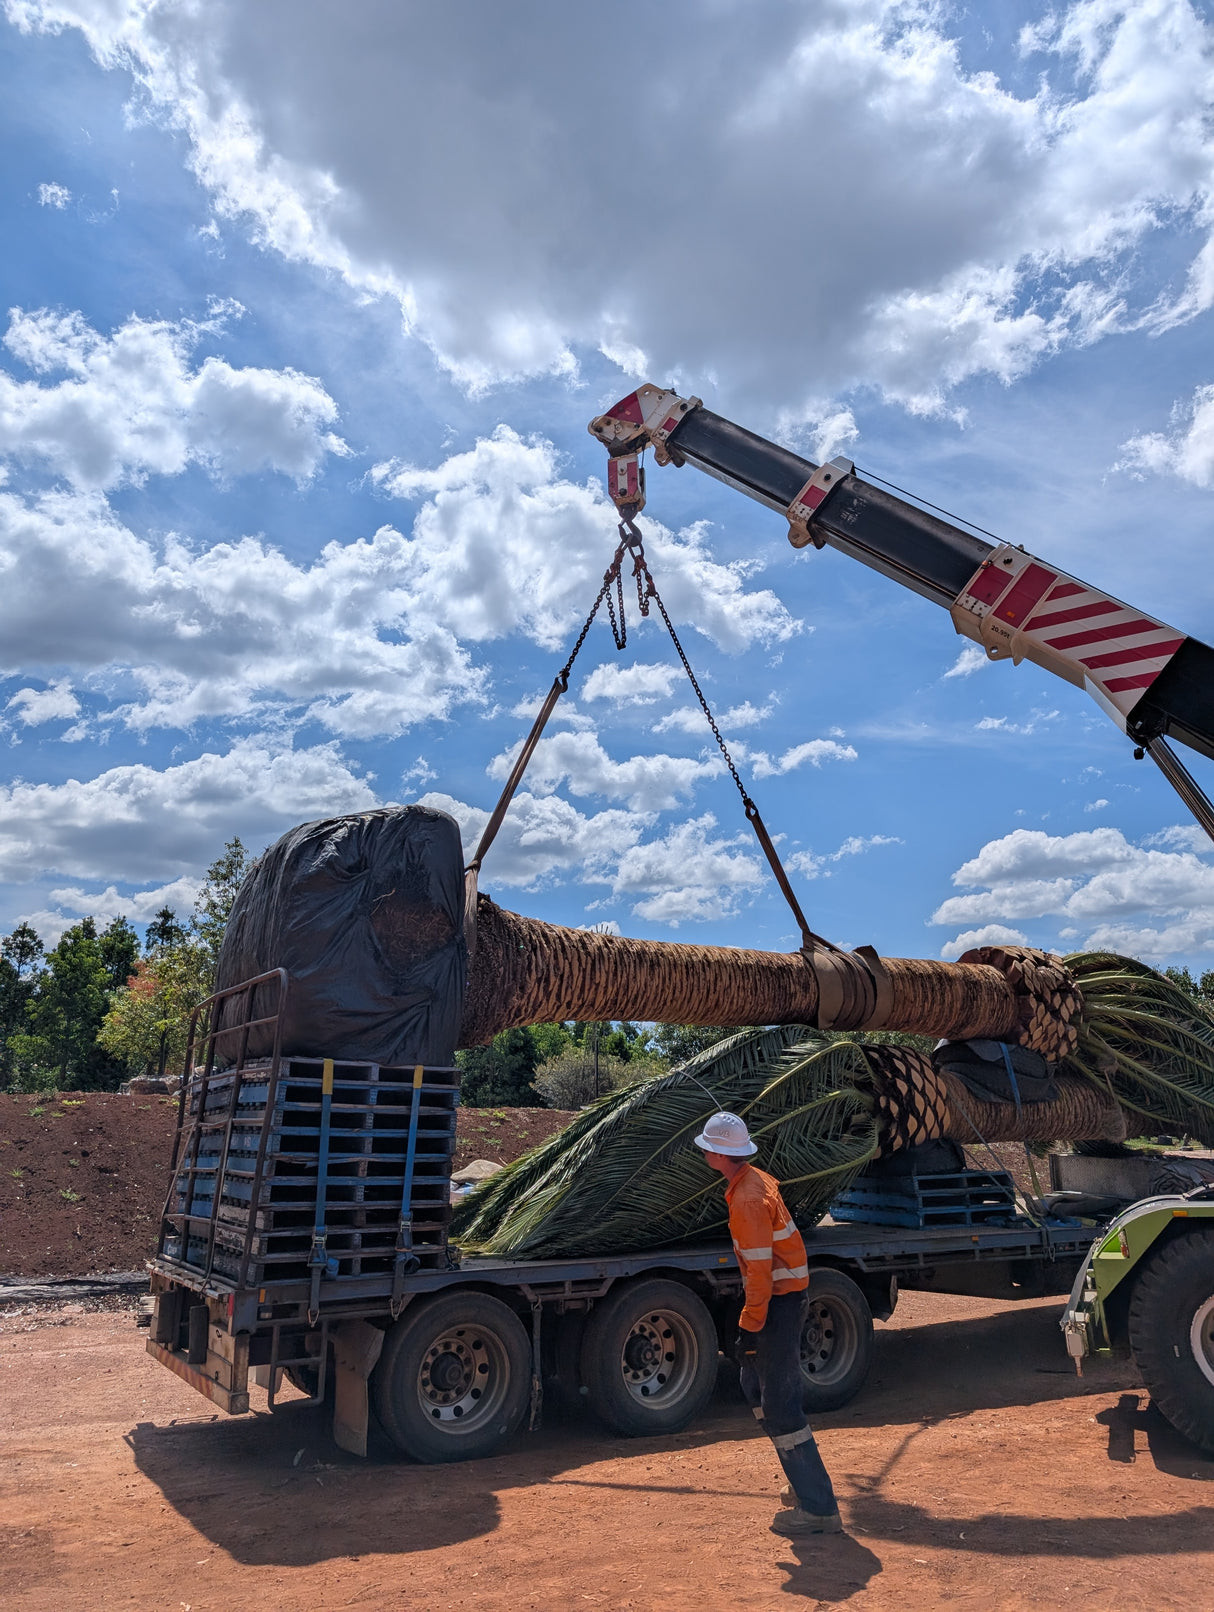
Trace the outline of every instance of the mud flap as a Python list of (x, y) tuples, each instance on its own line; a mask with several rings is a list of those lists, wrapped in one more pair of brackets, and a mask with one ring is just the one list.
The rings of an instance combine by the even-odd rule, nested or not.
[(369, 1376), (379, 1359), (385, 1339), (383, 1331), (363, 1321), (352, 1321), (335, 1328), (333, 1334), (335, 1369), (335, 1401), (333, 1425), (333, 1438), (338, 1447), (359, 1456), (366, 1457), (369, 1410), (367, 1385)]

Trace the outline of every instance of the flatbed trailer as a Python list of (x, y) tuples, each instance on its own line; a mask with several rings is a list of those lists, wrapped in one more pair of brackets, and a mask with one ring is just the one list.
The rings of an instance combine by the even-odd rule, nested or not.
[[(538, 1426), (545, 1404), (587, 1408), (618, 1434), (670, 1433), (692, 1421), (715, 1389), (722, 1353), (732, 1353), (741, 1299), (741, 1276), (728, 1241), (569, 1258), (505, 1259), (463, 1254), (448, 1234), (459, 1073), (453, 1066), (392, 1067), (282, 1053), (279, 1038), (287, 975), (276, 969), (212, 996), (195, 1017), (179, 1106), (171, 1176), (151, 1278), (150, 1355), (229, 1414), (248, 1412), (252, 1384), (276, 1407), (284, 1377), (316, 1403), (332, 1400), (334, 1439), (344, 1449), (365, 1455), (371, 1411), (396, 1448), (416, 1460), (439, 1461), (488, 1455), (527, 1424)], [(1007, 1298), (1068, 1293), (1097, 1229), (1018, 1218), (1008, 1184), (997, 1193), (934, 1211), (950, 1224), (823, 1224), (804, 1229), (811, 1279), (802, 1354), (805, 1403), (812, 1412), (838, 1408), (860, 1392), (871, 1360), (874, 1318), (889, 1319), (901, 1287)], [(271, 1031), (272, 1053), (249, 1057), (250, 1036), (259, 1029)]]

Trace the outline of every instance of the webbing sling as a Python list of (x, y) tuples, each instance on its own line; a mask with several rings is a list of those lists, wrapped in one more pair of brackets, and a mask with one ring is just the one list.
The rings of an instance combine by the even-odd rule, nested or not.
[(392, 1314), (396, 1314), (401, 1304), (403, 1278), (418, 1267), (421, 1261), (413, 1250), (413, 1217), (411, 1197), (415, 1163), (420, 1107), (425, 1067), (419, 1064), (414, 1069), (401, 1206), (395, 1252), (391, 1300)]
[(310, 1326), (315, 1326), (319, 1313), (321, 1280), (328, 1267), (326, 1215), (327, 1181), (330, 1144), (330, 1129), (334, 1081), (334, 1059), (324, 1059), (322, 1069), (322, 1094), (320, 1128), (318, 1151), (318, 1171), (315, 1215), (312, 1242), (308, 1262), (311, 1274), (308, 1320)]

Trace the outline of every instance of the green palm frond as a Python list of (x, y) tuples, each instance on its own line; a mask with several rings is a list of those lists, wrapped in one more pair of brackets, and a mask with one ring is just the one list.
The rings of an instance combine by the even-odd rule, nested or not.
[(814, 1033), (785, 1025), (772, 1030), (746, 1032), (708, 1050), (679, 1070), (607, 1097), (580, 1116), (574, 1127), (521, 1161), (509, 1181), (496, 1177), (462, 1206), (452, 1232), (465, 1248), (501, 1255), (538, 1257), (648, 1247), (721, 1233), (727, 1221), (721, 1179), (710, 1170), (692, 1140), (711, 1113), (724, 1106), (742, 1114), (754, 1128), (767, 1165), (768, 1142), (791, 1186), (789, 1207), (799, 1204), (816, 1220), (837, 1191), (875, 1151), (875, 1133), (868, 1106), (845, 1076), (858, 1055), (854, 1048), (830, 1046), (821, 1037), (790, 1048), (793, 1038)]
[(1136, 960), (1109, 953), (1079, 953), (1064, 959), (1084, 995), (1085, 1009), (1076, 1052), (1060, 1066), (1061, 1072), (1077, 1074), (1112, 1093), (1123, 1106), (1151, 1119), (1160, 1130), (1190, 1135), (1214, 1146), (1214, 1017), (1171, 980)]

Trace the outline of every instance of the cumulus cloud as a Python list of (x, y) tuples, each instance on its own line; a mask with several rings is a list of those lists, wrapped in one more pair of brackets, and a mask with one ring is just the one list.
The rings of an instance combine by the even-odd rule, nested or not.
[[(593, 731), (559, 733), (539, 740), (526, 774), (533, 790), (551, 794), (563, 781), (576, 796), (596, 795), (625, 800), (633, 811), (647, 813), (671, 809), (690, 794), (702, 779), (720, 774), (724, 765), (718, 756), (703, 760), (660, 753), (617, 761), (610, 757)], [(494, 758), (487, 769), (490, 777), (505, 780), (519, 751), (516, 747)]]
[(312, 564), (297, 564), (266, 543), (250, 537), (200, 550), (173, 535), (157, 546), (128, 530), (98, 495), (50, 494), (32, 503), (0, 492), (0, 665), (11, 674), (28, 668), (69, 666), (86, 673), (107, 672), (130, 688), (130, 698), (110, 714), (134, 728), (185, 727), (205, 717), (252, 718), (280, 701), (342, 735), (398, 733), (415, 722), (447, 715), (454, 704), (479, 697), (484, 678), (450, 631), (427, 620), (424, 597), (412, 588), (414, 565), (409, 541), (388, 526), (368, 540), (328, 544)]
[(0, 370), (0, 454), (46, 466), (78, 488), (96, 489), (145, 480), (149, 474), (173, 475), (197, 462), (220, 474), (242, 474), (269, 468), (306, 482), (327, 455), (346, 453), (345, 443), (326, 428), (336, 421), (337, 407), (319, 381), (291, 369), (234, 368), (214, 356), (191, 369), (190, 352), (211, 326), (131, 318), (108, 338), (93, 330), (81, 314), (14, 308), (4, 343), (10, 353), (38, 376), (63, 375), (58, 381), (18, 380)]
[[(426, 499), (414, 522), (415, 585), (424, 595), (432, 618), (474, 643), (520, 630), (546, 648), (556, 649), (582, 621), (614, 548), (618, 516), (597, 482), (578, 486), (561, 477), (553, 444), (540, 438), (525, 439), (503, 424), (488, 437), (430, 469), (389, 463), (375, 467), (372, 477), (385, 493), (405, 499)], [(645, 526), (645, 545), (655, 579), (674, 621), (693, 625), (716, 645), (729, 651), (788, 639), (800, 628), (771, 591), (746, 586), (753, 567), (744, 563), (720, 564), (713, 559), (701, 524), (675, 535), (651, 520)]]
[(40, 691), (28, 686), (18, 690), (8, 701), (5, 709), (14, 712), (15, 718), (27, 726), (35, 726), (54, 720), (70, 720), (80, 713), (80, 704), (67, 679), (59, 679)]
[(38, 184), (38, 200), (40, 205), (58, 210), (65, 209), (71, 200), (71, 192), (61, 184), (54, 182)]
[[(128, 529), (100, 493), (49, 493), (31, 500), (0, 489), (0, 667), (14, 673), (39, 668), (108, 674), (130, 693), (111, 715), (137, 729), (189, 725), (208, 716), (257, 720), (278, 701), (293, 719), (305, 714), (342, 737), (394, 734), (484, 698), (486, 675), (467, 645), (517, 632), (550, 649), (567, 644), (594, 593), (613, 537), (613, 513), (602, 493), (561, 479), (550, 443), (526, 443), (506, 429), (427, 472), (411, 472), (415, 495), (432, 490), (415, 514), (409, 536), (386, 524), (368, 538), (329, 542), (311, 563), (298, 563), (254, 536), (201, 548), (177, 533), (156, 544)], [(672, 614), (730, 651), (789, 637), (798, 626), (769, 591), (749, 585), (746, 567), (717, 564), (699, 531), (677, 536), (649, 526), (650, 549)]]
[[(1031, 89), (1002, 82), (972, 33), (964, 54), (949, 30), (952, 13), (925, 0), (871, 0), (807, 7), (770, 0), (719, 0), (688, 29), (648, 29), (625, 74), (601, 47), (599, 16), (583, 6), (521, 13), (499, 6), (405, 8), (380, 0), (345, 9), (278, 0), (182, 7), (162, 0), (5, 0), (9, 18), (22, 29), (81, 28), (100, 62), (132, 72), (150, 108), (179, 133), (220, 218), (242, 225), (260, 245), (340, 274), (358, 292), (396, 297), (408, 326), (469, 387), (545, 371), (572, 374), (581, 348), (599, 348), (631, 372), (712, 377), (731, 394), (846, 439), (820, 400), (863, 380), (921, 411), (942, 408), (949, 388), (977, 373), (1011, 381), (1046, 355), (1130, 325), (1188, 319), (1214, 301), (1214, 248), (1204, 249), (1209, 210), (1209, 28), (1190, 0), (1073, 0), (1021, 35)], [(659, 143), (678, 130), (677, 204), (663, 163), (629, 165), (629, 228), (644, 252), (605, 251), (600, 222), (618, 200), (617, 166), (593, 159), (620, 129), (650, 130)], [(1192, 266), (1181, 294), (1157, 299), (1136, 248), (1165, 222), (1177, 229)], [(823, 251), (806, 250), (806, 220), (821, 216), (823, 173), (845, 201), (847, 224)], [(399, 151), (426, 151), (427, 161), (400, 164)]]
[(979, 944), (971, 936), (1019, 920), (1052, 920), (1043, 927), (1067, 940), (1082, 936), (1083, 948), (1116, 950), (1157, 962), (1214, 948), (1214, 846), (1198, 841), (1187, 826), (1177, 827), (1136, 846), (1118, 830), (1108, 827), (1058, 836), (1022, 829), (988, 843), (953, 875), (952, 884), (969, 892), (946, 899), (931, 916), (931, 923), (976, 925), (947, 944), (941, 955), (955, 956), (968, 945)]
[(30, 923), (47, 947), (55, 945), (65, 930), (83, 917), (90, 916), (103, 926), (121, 917), (136, 924), (148, 923), (165, 906), (182, 918), (191, 911), (203, 883), (199, 878), (185, 876), (147, 890), (122, 893), (112, 884), (99, 892), (77, 887), (56, 888), (49, 891), (51, 906), (18, 914), (16, 921)]
[(581, 692), (584, 700), (607, 699), (618, 705), (648, 705), (670, 696), (672, 687), (684, 676), (679, 666), (641, 663), (625, 666), (607, 661), (595, 667), (588, 676)]
[(1188, 403), (1176, 405), (1172, 413), (1172, 429), (1167, 433), (1148, 433), (1132, 438), (1122, 445), (1123, 458), (1114, 465), (1114, 470), (1125, 470), (1141, 477), (1147, 473), (1172, 474), (1200, 488), (1214, 487), (1214, 384), (1198, 387)]
[(979, 928), (962, 932), (942, 947), (940, 956), (945, 960), (955, 961), (967, 951), (980, 946), (1017, 945), (1028, 945), (1028, 940), (1022, 932), (1002, 924), (988, 924)]
[(207, 753), (160, 771), (147, 765), (122, 765), (87, 780), (70, 779), (61, 784), (16, 782), (0, 788), (0, 878), (25, 883), (49, 873), (94, 882), (100, 879), (137, 883), (188, 876), (207, 864), (234, 833), (256, 850), (299, 821), (378, 805), (370, 779), (355, 772), (332, 743), (292, 752), (253, 738), (235, 743), (226, 754)]
[[(742, 729), (761, 724), (771, 716), (775, 699), (759, 707), (747, 700), (722, 712), (719, 717), (719, 725), (727, 735)], [(703, 711), (697, 706), (683, 706), (669, 713), (653, 725), (652, 731), (656, 734), (672, 731), (678, 731), (695, 735), (704, 735), (709, 731)]]
[[(717, 824), (711, 813), (670, 827), (661, 836), (648, 840), (643, 837), (653, 826), (652, 814), (612, 809), (586, 816), (560, 797), (523, 792), (516, 796), (482, 872), (479, 887), (489, 892), (498, 885), (528, 889), (571, 879), (605, 887), (608, 893), (593, 905), (623, 900), (632, 914), (648, 922), (676, 927), (685, 922), (717, 919), (735, 912), (741, 900), (763, 887), (765, 875), (745, 833), (724, 837), (714, 832)], [(422, 796), (421, 803), (450, 813), (460, 822), (465, 854), (471, 856), (490, 814), (439, 791)]]

